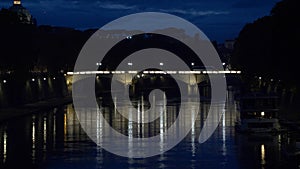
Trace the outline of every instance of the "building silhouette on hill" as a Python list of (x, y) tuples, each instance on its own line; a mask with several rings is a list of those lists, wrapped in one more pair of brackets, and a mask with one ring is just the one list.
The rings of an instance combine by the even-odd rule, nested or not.
[(21, 0), (14, 0), (13, 3), (13, 4), (9, 9), (10, 11), (15, 13), (17, 14), (19, 23), (26, 24), (36, 24), (36, 21), (30, 13), (26, 8), (22, 6)]

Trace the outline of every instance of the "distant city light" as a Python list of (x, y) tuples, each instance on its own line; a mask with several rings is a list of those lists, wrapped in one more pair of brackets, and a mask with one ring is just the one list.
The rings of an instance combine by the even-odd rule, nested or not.
[(35, 80), (33, 77), (32, 79), (33, 83)]
[(261, 78), (263, 77), (259, 77), (259, 80), (263, 79)]
[(43, 78), (44, 81), (46, 81), (46, 78)]
[(100, 63), (96, 63), (97, 66), (101, 66), (103, 64), (99, 62)]
[(134, 64), (131, 62), (129, 62), (128, 65), (131, 66)]
[(194, 66), (195, 65), (192, 61), (191, 65)]
[(57, 79), (55, 78), (54, 76), (53, 80)]
[(265, 112), (261, 112), (261, 113), (262, 118), (265, 114)]
[(158, 64), (161, 66), (163, 66), (165, 64), (161, 62), (161, 63)]
[(5, 80), (3, 80), (3, 83), (7, 83), (7, 81)]
[(21, 3), (21, 1), (19, 0), (14, 0), (13, 3), (15, 5), (20, 5)]

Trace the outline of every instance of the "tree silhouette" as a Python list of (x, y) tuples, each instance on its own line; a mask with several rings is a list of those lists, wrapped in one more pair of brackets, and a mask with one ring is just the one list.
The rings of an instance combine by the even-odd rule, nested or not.
[(300, 62), (298, 62), (299, 48), (300, 30), (298, 26), (300, 24), (298, 8), (298, 0), (283, 0), (275, 5), (271, 11), (270, 15), (258, 19), (252, 23), (245, 25), (238, 37), (232, 59), (232, 64), (236, 67), (241, 68), (246, 75), (257, 75), (269, 78), (281, 79), (291, 86), (296, 86), (300, 84), (298, 76), (298, 66)]

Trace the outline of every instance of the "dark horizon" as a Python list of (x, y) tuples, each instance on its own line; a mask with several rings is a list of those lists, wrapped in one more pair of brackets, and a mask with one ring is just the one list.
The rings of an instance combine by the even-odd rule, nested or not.
[[(124, 2), (120, 1), (70, 1), (66, 0), (46, 1), (35, 0), (30, 2), (22, 0), (22, 5), (30, 11), (30, 12), (37, 20), (37, 25), (47, 25), (73, 28), (78, 30), (97, 29), (109, 22), (120, 17), (130, 14), (142, 12), (163, 12), (173, 14), (183, 18), (191, 22), (197, 26), (207, 35), (210, 40), (222, 43), (226, 40), (235, 39), (246, 23), (250, 23), (263, 16), (269, 15), (272, 8), (279, 0), (274, 0), (266, 2), (247, 0), (241, 1), (239, 0), (223, 1), (218, 0), (201, 2), (194, 0), (187, 3), (183, 1), (177, 0), (171, 3), (164, 1), (159, 1), (159, 3), (155, 1), (140, 1), (132, 0)], [(0, 3), (0, 8), (8, 8), (13, 5), (13, 0), (5, 0)]]

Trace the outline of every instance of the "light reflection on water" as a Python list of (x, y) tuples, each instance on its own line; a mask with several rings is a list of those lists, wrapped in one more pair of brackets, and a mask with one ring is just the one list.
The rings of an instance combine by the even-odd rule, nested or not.
[[(209, 108), (208, 104), (202, 103), (200, 115), (196, 116), (194, 112), (191, 117), (191, 121), (196, 119), (196, 123), (192, 128), (188, 136), (178, 145), (171, 150), (163, 154), (149, 158), (143, 159), (135, 159), (120, 157), (109, 153), (92, 142), (82, 129), (78, 121), (72, 105), (63, 106), (50, 111), (40, 112), (30, 116), (26, 116), (5, 122), (0, 125), (0, 168), (14, 168), (21, 165), (25, 168), (47, 168), (51, 169), (64, 168), (80, 169), (87, 168), (91, 169), (96, 168), (129, 168), (133, 169), (140, 168), (241, 168), (259, 168), (263, 169), (272, 168), (284, 168), (298, 167), (294, 160), (290, 161), (282, 157), (281, 145), (284, 135), (247, 135), (235, 134), (234, 125), (236, 119), (239, 115), (236, 109), (236, 105), (233, 101), (233, 95), (229, 93), (224, 117), (212, 137), (206, 142), (200, 145), (198, 142), (198, 137)], [(134, 137), (146, 137), (159, 134), (162, 138), (162, 134), (176, 118), (175, 113), (178, 109), (177, 105), (172, 105), (162, 110), (165, 116), (156, 121), (152, 125), (129, 122), (119, 114), (114, 111), (116, 109), (104, 108), (104, 115), (107, 121), (118, 131), (128, 136), (129, 141)], [(105, 134), (103, 130), (103, 123), (98, 115), (96, 120), (97, 142), (101, 143)], [(91, 120), (92, 116), (87, 113), (83, 118), (87, 120)], [(144, 106), (138, 106), (141, 112)], [(138, 119), (143, 120), (143, 113)], [(129, 147), (134, 146), (129, 142)]]

